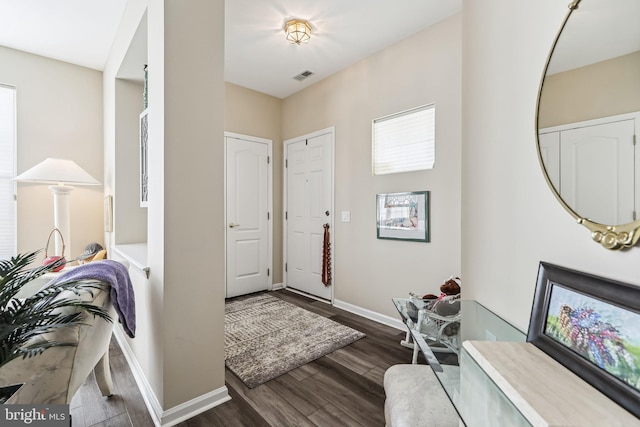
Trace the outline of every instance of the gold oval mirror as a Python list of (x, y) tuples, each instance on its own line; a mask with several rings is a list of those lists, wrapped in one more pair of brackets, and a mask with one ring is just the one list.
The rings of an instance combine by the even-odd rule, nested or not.
[(636, 147), (636, 129), (640, 128), (640, 25), (637, 21), (640, 16), (640, 0), (576, 0), (569, 5), (569, 11), (549, 56), (539, 95), (537, 114), (538, 154), (548, 183), (560, 202), (578, 221), (589, 229), (594, 240), (609, 249), (618, 249), (634, 246), (640, 237), (640, 154)]

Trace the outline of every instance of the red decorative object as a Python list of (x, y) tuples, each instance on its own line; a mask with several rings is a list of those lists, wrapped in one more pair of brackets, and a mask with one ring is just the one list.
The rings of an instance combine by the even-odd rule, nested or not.
[[(57, 272), (63, 269), (66, 264), (66, 260), (64, 256), (65, 244), (63, 236), (59, 229), (55, 228), (50, 232), (45, 249), (45, 258), (43, 261), (43, 265), (48, 265), (57, 262), (58, 260), (62, 260), (62, 262), (59, 266), (55, 267), (52, 271)], [(56, 231), (58, 233), (62, 242), (62, 253), (60, 256), (56, 255), (48, 256), (48, 251), (50, 240), (52, 236)]]

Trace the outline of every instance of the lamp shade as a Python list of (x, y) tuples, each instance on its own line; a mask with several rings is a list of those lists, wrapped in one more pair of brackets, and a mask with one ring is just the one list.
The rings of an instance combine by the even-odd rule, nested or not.
[(308, 42), (310, 38), (311, 30), (311, 26), (307, 21), (298, 19), (294, 19), (286, 22), (285, 27), (286, 38), (292, 43), (299, 44)]
[(71, 160), (50, 158), (47, 159), (36, 165), (14, 178), (15, 181), (24, 182), (33, 182), (59, 184), (86, 185), (100, 185), (100, 182)]

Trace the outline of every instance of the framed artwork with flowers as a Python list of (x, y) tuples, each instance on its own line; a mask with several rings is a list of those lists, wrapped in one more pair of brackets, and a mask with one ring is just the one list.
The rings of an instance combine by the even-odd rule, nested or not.
[(607, 396), (636, 416), (640, 418), (640, 287), (547, 263), (540, 262), (527, 340), (532, 343)]

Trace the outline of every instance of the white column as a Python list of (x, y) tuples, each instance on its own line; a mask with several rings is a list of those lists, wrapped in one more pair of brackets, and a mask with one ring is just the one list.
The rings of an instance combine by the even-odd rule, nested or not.
[[(73, 191), (74, 187), (63, 185), (52, 185), (48, 187), (52, 191), (54, 200), (54, 227), (59, 229), (63, 237), (65, 246), (64, 251), (68, 261), (70, 259), (71, 253), (71, 239), (70, 216), (69, 200), (71, 191)], [(55, 255), (61, 255), (63, 250), (62, 243), (59, 235), (55, 233)], [(50, 253), (49, 255), (54, 255)]]

